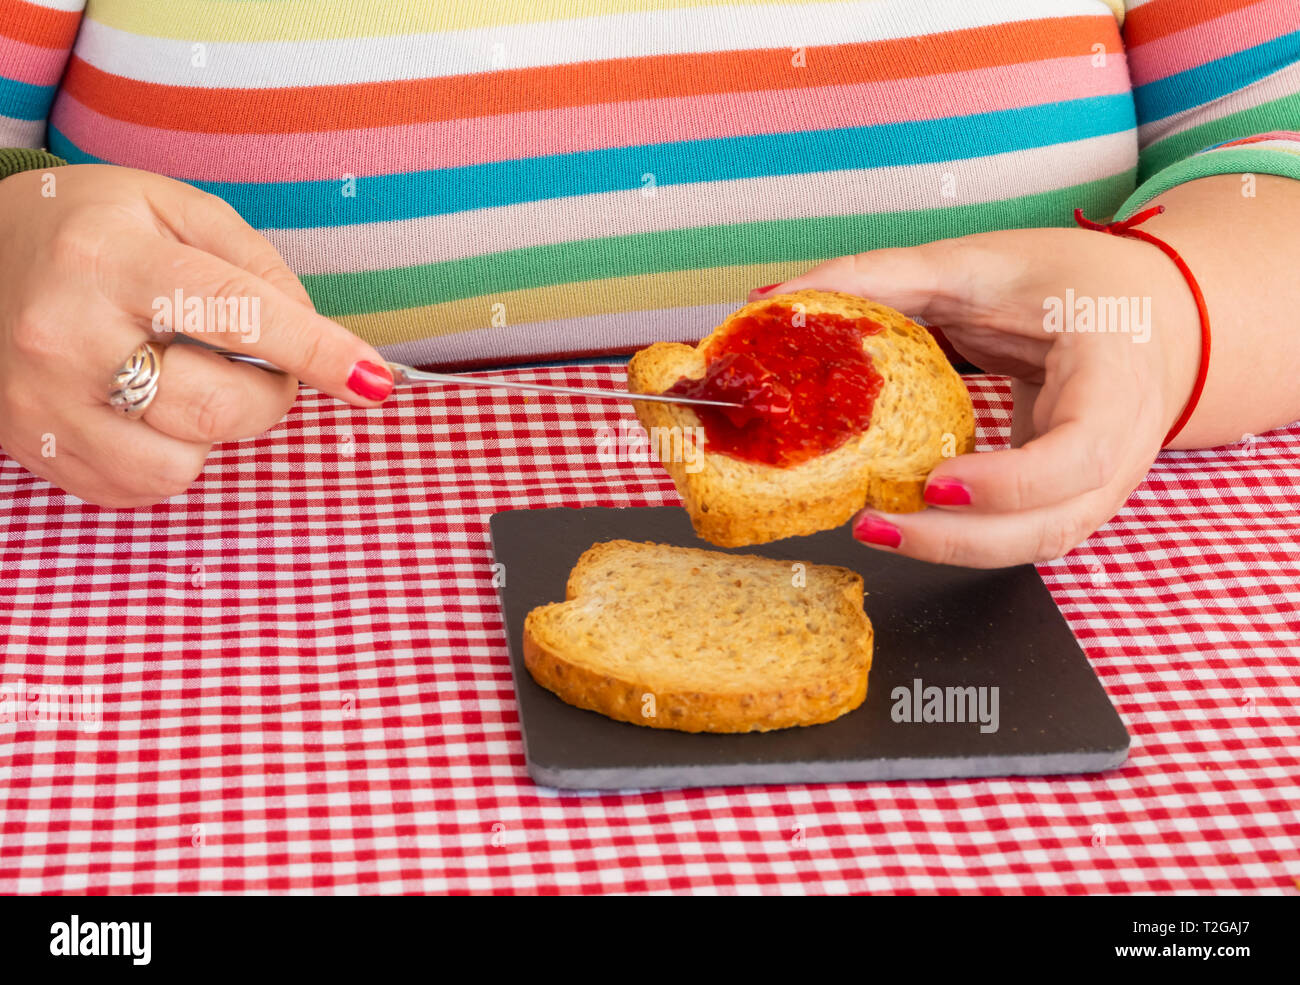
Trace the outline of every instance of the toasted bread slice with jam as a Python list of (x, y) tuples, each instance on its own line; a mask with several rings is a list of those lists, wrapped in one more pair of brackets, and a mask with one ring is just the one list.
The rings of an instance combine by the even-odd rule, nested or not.
[(704, 378), (712, 344), (739, 319), (772, 305), (800, 305), (804, 311), (868, 319), (882, 328), (862, 338), (862, 347), (883, 379), (867, 429), (825, 454), (784, 468), (709, 451), (707, 437), (692, 455), (666, 454), (669, 444), (695, 440), (702, 421), (688, 405), (636, 402), (637, 417), (652, 436), (651, 446), (677, 485), (698, 536), (720, 546), (744, 546), (841, 526), (865, 506), (889, 512), (909, 512), (924, 508), (922, 493), (927, 476), (944, 458), (974, 451), (974, 413), (968, 390), (928, 330), (893, 309), (844, 293), (804, 290), (762, 299), (739, 309), (697, 346), (659, 342), (633, 356), (628, 369), (629, 390), (638, 393), (662, 393), (684, 378)]
[(594, 545), (582, 555), (568, 579), (565, 602), (540, 606), (526, 616), (523, 641), (526, 667), (536, 681), (570, 704), (638, 725), (691, 732), (738, 732), (761, 731), (828, 722), (858, 707), (865, 699), (874, 631), (864, 611), (862, 577), (846, 568), (789, 562), (689, 548), (617, 540)]

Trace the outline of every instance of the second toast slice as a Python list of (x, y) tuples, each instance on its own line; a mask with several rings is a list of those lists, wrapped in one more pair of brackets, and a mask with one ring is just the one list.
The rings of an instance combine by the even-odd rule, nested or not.
[(570, 704), (638, 725), (691, 732), (749, 732), (825, 723), (854, 710), (865, 700), (874, 633), (864, 610), (862, 576), (841, 567), (789, 562), (667, 545), (616, 540), (594, 545), (582, 555), (567, 581), (565, 601), (535, 608), (525, 619), (523, 639), (525, 663), (534, 680)]

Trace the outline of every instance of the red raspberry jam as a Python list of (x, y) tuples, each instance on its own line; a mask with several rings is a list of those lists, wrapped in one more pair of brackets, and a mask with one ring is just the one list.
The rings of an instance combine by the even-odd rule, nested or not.
[(789, 468), (833, 450), (869, 427), (874, 403), (883, 381), (862, 346), (863, 336), (879, 332), (883, 327), (867, 319), (854, 319), (830, 313), (802, 314), (803, 325), (796, 325), (796, 313), (789, 305), (768, 305), (736, 321), (708, 346), (706, 373), (701, 379), (682, 378), (665, 393), (741, 403), (743, 408), (692, 407), (704, 427), (708, 449), (742, 460)]

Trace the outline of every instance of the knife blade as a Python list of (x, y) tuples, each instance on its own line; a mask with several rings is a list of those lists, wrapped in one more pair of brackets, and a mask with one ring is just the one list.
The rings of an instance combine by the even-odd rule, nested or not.
[[(387, 366), (392, 373), (396, 383), (428, 382), (449, 385), (464, 385), (482, 387), (500, 387), (508, 389), (568, 394), (592, 398), (670, 403), (705, 406), (738, 408), (744, 406), (739, 403), (665, 394), (641, 394), (628, 391), (596, 388), (568, 387), (494, 378), (473, 377), (456, 374), (446, 374), (424, 371), (399, 363), (387, 362)], [(230, 361), (248, 364), (273, 372), (282, 373), (286, 372), (263, 358), (213, 347), (206, 347)]]

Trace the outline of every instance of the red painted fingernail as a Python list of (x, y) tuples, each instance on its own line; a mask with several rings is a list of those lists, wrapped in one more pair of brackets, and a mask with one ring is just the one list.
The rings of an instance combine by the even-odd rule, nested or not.
[(755, 293), (766, 293), (778, 286), (780, 282), (753, 289)]
[(876, 516), (869, 514), (862, 514), (856, 522), (853, 528), (853, 536), (857, 539), (866, 543), (896, 548), (901, 544), (901, 532), (896, 526)]
[(970, 489), (960, 480), (945, 477), (932, 479), (925, 487), (923, 495), (924, 501), (932, 505), (949, 506), (969, 505), (972, 501)]
[(347, 382), (348, 387), (355, 393), (367, 399), (379, 401), (387, 397), (393, 388), (394, 381), (391, 373), (386, 366), (367, 361), (358, 361), (353, 367)]

